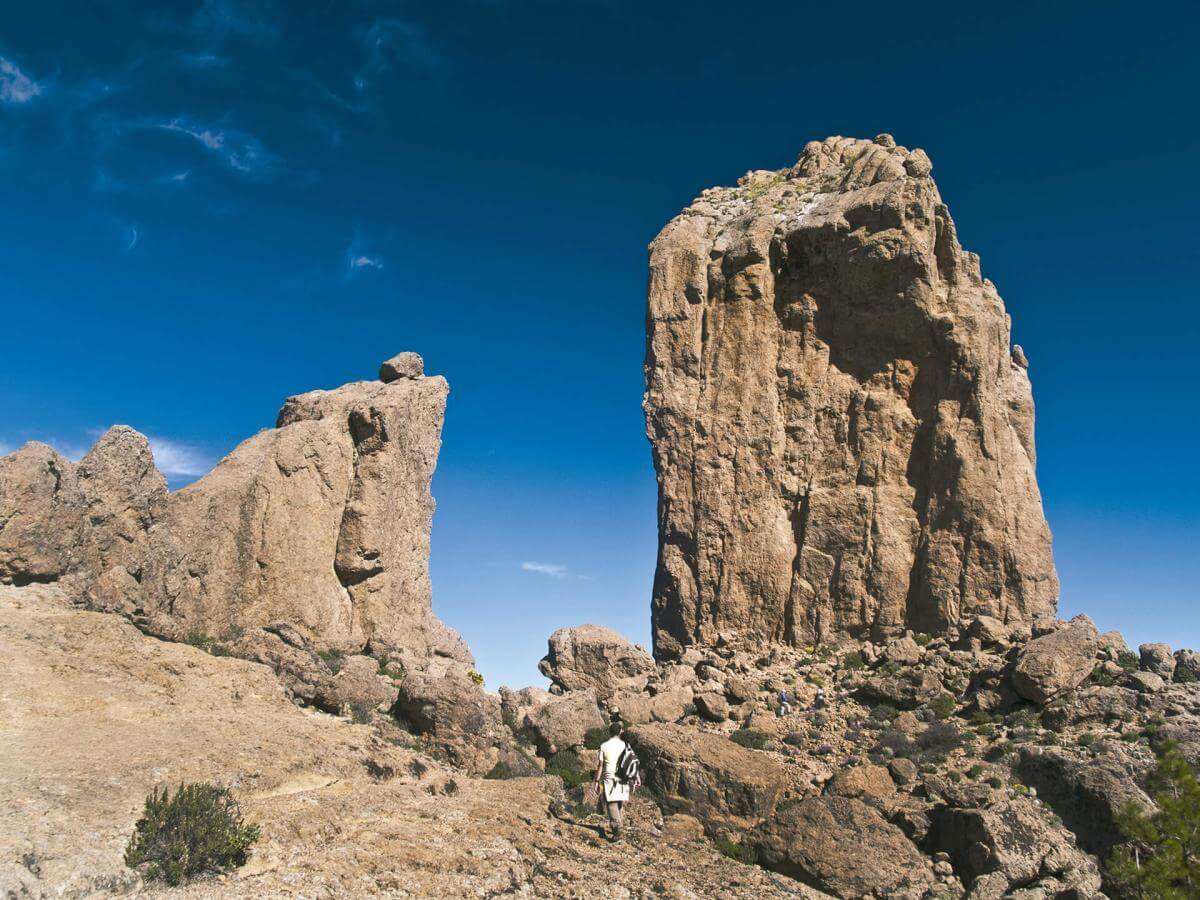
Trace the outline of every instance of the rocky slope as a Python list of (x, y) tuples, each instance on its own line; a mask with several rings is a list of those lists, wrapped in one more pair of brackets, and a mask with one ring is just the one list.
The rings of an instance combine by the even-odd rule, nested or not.
[[(390, 741), (374, 729), (293, 705), (268, 667), (146, 637), (118, 616), (80, 610), (56, 586), (0, 587), (0, 842), (0, 893), (7, 897), (159, 895), (206, 897), (496, 897), (796, 897), (788, 879), (728, 860), (697, 835), (664, 821), (650, 802), (636, 803), (630, 843), (613, 848), (588, 825), (567, 824), (547, 812), (562, 783), (551, 775), (505, 781), (472, 779), (429, 756)], [(258, 823), (264, 833), (242, 870), (169, 891), (144, 883), (122, 864), (122, 852), (150, 789), (183, 780), (217, 780), (232, 787), (248, 820)]]
[[(1143, 787), (1158, 741), (1174, 740), (1194, 765), (1200, 766), (1200, 685), (1196, 653), (1151, 643), (1131, 653), (1117, 633), (1100, 635), (1086, 616), (1031, 629), (980, 617), (936, 637), (912, 632), (885, 642), (850, 642), (795, 648), (780, 644), (750, 650), (722, 636), (704, 652), (695, 648), (597, 699), (598, 686), (612, 682), (614, 662), (644, 656), (646, 652), (595, 626), (556, 632), (543, 667), (559, 694), (524, 692), (505, 696), (516, 724), (544, 753), (551, 722), (559, 761), (565, 751), (589, 759), (587, 730), (617, 710), (643, 760), (647, 789), (666, 813), (694, 817), (716, 845), (838, 897), (1100, 898), (1101, 865), (1120, 838), (1115, 818), (1125, 803), (1148, 804)], [(777, 699), (781, 690), (793, 697), (792, 710), (782, 712)]]
[(711, 645), (718, 632), (736, 629), (748, 642), (779, 641), (799, 645), (839, 635), (882, 638), (910, 628), (933, 633), (980, 613), (1014, 624), (1054, 618), (1058, 585), (1034, 470), (1033, 405), (1026, 358), (1012, 345), (1005, 307), (974, 254), (963, 251), (923, 150), (908, 151), (883, 134), (872, 142), (838, 137), (809, 144), (793, 168), (748, 173), (735, 187), (708, 189), (651, 243), (645, 409), (659, 483), (660, 544), (653, 603), (655, 653), (676, 658), (689, 645)]

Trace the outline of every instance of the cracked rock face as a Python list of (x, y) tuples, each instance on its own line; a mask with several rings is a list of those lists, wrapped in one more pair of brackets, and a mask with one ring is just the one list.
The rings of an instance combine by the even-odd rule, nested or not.
[(206, 477), (170, 495), (143, 436), (125, 427), (112, 428), (77, 466), (44, 445), (30, 444), (0, 461), (0, 580), (19, 584), (69, 579), (80, 584), (93, 605), (133, 615), (152, 631), (174, 638), (196, 634), (233, 644), (240, 654), (267, 658), (287, 669), (303, 665), (291, 652), (333, 649), (471, 661), (463, 641), (433, 616), (428, 571), (429, 539), (434, 503), (429, 486), (436, 463), (448, 386), (442, 377), (422, 377), (417, 354), (401, 354), (408, 375), (386, 382), (359, 382), (289, 398), (276, 425), (243, 442)]
[(1033, 405), (1025, 355), (1010, 343), (1010, 322), (995, 286), (981, 276), (978, 257), (961, 249), (923, 151), (907, 151), (884, 134), (872, 142), (838, 137), (809, 144), (794, 167), (777, 172), (751, 172), (733, 188), (710, 188), (663, 230), (650, 247), (645, 411), (659, 484), (660, 545), (653, 600), (655, 655), (674, 658), (690, 645), (712, 645), (720, 631), (735, 629), (743, 640), (801, 644), (834, 636), (877, 637), (913, 630), (935, 633), (980, 614), (1010, 626), (1054, 617), (1058, 584), (1034, 469)]

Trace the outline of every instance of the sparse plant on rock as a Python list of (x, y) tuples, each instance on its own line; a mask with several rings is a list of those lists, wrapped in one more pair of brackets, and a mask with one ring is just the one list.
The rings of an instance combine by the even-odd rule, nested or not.
[(473, 684), (482, 687), (485, 680), (483, 675), (476, 670), (473, 669), (468, 672), (468, 677)]
[(954, 713), (957, 704), (953, 696), (949, 693), (943, 692), (929, 702), (928, 706), (937, 718), (943, 720), (948, 718)]
[(768, 733), (758, 730), (745, 728), (735, 731), (730, 735), (730, 739), (741, 746), (750, 749), (759, 750), (763, 749), (771, 737)]
[(259, 838), (259, 827), (244, 823), (238, 805), (227, 788), (207, 783), (181, 784), (173, 796), (167, 787), (161, 793), (156, 789), (146, 800), (142, 818), (138, 820), (125, 852), (125, 863), (131, 868), (145, 867), (145, 876), (151, 880), (162, 880), (173, 886), (205, 872), (222, 872), (244, 864), (248, 848)]

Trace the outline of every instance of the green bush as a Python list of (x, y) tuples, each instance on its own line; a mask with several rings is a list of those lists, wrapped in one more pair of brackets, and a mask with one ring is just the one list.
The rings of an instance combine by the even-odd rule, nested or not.
[(609, 739), (609, 728), (601, 726), (589, 729), (585, 732), (584, 745), (588, 750), (598, 750), (603, 743)]
[(468, 673), (469, 678), (476, 686), (483, 686), (485, 680), (483, 675), (477, 671), (472, 669)]
[(230, 656), (230, 651), (228, 646), (211, 636), (199, 631), (193, 631), (186, 635), (184, 642), (214, 656)]
[(1177, 667), (1174, 674), (1174, 680), (1178, 683), (1194, 683), (1199, 680), (1193, 669), (1187, 668)]
[(734, 732), (730, 735), (730, 739), (741, 746), (750, 749), (761, 750), (771, 738), (768, 733), (758, 730), (744, 728)]
[(318, 656), (323, 660), (333, 673), (339, 673), (345, 662), (345, 656), (344, 652), (336, 648), (327, 649), (318, 651)]
[(954, 697), (947, 692), (943, 692), (929, 702), (928, 707), (938, 719), (948, 719), (954, 712), (957, 705)]
[(146, 879), (162, 879), (173, 886), (204, 872), (222, 872), (244, 864), (248, 848), (259, 838), (258, 826), (243, 823), (238, 805), (227, 788), (207, 783), (182, 784), (173, 796), (167, 788), (160, 794), (157, 789), (146, 799), (143, 813), (125, 850), (125, 864), (131, 868), (145, 867)]
[(898, 711), (894, 706), (885, 703), (881, 703), (872, 708), (870, 712), (870, 717), (875, 720), (883, 722), (890, 722), (898, 716)]
[(1007, 721), (1010, 727), (1033, 727), (1038, 725), (1040, 721), (1039, 713), (1028, 707), (1022, 707), (1007, 716)]
[(846, 654), (842, 659), (840, 664), (841, 668), (852, 671), (865, 668), (866, 663), (861, 654), (857, 649)]
[(1078, 744), (1082, 747), (1089, 747), (1097, 741), (1098, 737), (1094, 732), (1085, 732), (1078, 737)]
[(986, 753), (984, 757), (986, 760), (994, 762), (1002, 759), (1010, 754), (1015, 750), (1015, 746), (1013, 742), (1009, 740), (1002, 740), (990, 748)]
[(585, 784), (588, 780), (588, 775), (584, 770), (581, 762), (576, 754), (568, 750), (564, 750), (556, 753), (548, 759), (546, 766), (546, 774), (559, 776), (563, 781), (564, 787), (568, 789)]
[(1158, 749), (1157, 762), (1147, 781), (1147, 792), (1153, 797), (1157, 809), (1149, 814), (1132, 802), (1124, 808), (1118, 818), (1118, 825), (1128, 843), (1118, 846), (1108, 858), (1107, 874), (1121, 896), (1141, 898), (1184, 898), (1200, 896), (1200, 781), (1185, 757), (1170, 742)]
[(1088, 679), (1088, 684), (1106, 687), (1110, 687), (1116, 684), (1116, 678), (1104, 670), (1103, 665), (1097, 665), (1092, 672)]
[(977, 779), (984, 773), (984, 767), (980, 764), (973, 764), (966, 774), (972, 779)]
[(1140, 659), (1138, 655), (1130, 651), (1120, 651), (1116, 660), (1118, 665), (1127, 672), (1137, 671), (1140, 666)]
[(714, 838), (714, 844), (722, 855), (746, 864), (753, 864), (757, 862), (757, 851), (752, 847), (744, 845), (723, 837)]
[(914, 636), (914, 640), (919, 646), (924, 647), (928, 646), (931, 643), (932, 639), (931, 635), (924, 633), (919, 633)]

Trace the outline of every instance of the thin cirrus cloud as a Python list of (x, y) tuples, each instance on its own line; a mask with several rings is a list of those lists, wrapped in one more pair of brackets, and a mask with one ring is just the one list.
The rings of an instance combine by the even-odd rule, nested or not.
[(354, 80), (355, 88), (361, 92), (366, 90), (374, 80), (382, 76), (395, 67), (406, 67), (412, 69), (434, 69), (444, 64), (445, 60), (442, 54), (434, 47), (424, 29), (419, 25), (399, 18), (388, 18), (374, 21), (363, 34), (363, 42), (366, 52), (364, 64)]
[(350, 267), (355, 270), (382, 270), (384, 266), (383, 262), (376, 257), (365, 255), (355, 255), (350, 260)]
[(212, 459), (200, 450), (186, 443), (157, 436), (148, 436), (147, 439), (157, 467), (167, 478), (194, 478), (208, 473), (213, 465)]
[(190, 119), (181, 117), (156, 125), (159, 129), (191, 139), (219, 158), (233, 170), (248, 176), (258, 176), (269, 174), (277, 165), (277, 158), (253, 135), (234, 129), (213, 127), (200, 124)]
[(42, 93), (42, 86), (21, 71), (17, 65), (6, 58), (0, 56), (0, 102), (12, 105), (21, 105), (30, 102)]
[(566, 578), (571, 574), (566, 566), (559, 564), (527, 561), (521, 563), (521, 569), (525, 571), (556, 578)]

